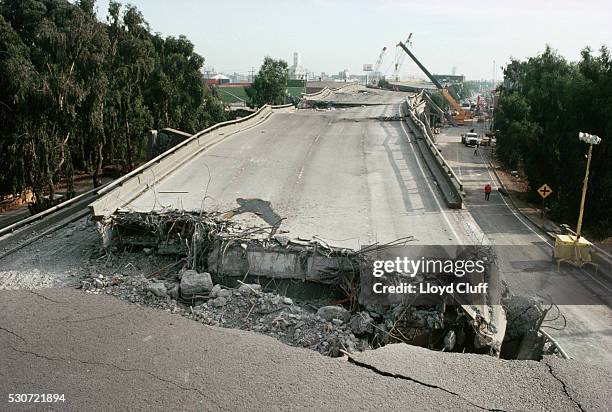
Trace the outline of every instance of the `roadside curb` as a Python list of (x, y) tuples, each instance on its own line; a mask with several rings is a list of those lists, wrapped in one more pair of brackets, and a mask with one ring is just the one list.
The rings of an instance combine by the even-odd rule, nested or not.
[[(510, 193), (505, 186), (495, 168), (490, 160), (487, 160), (488, 165), (493, 171), (495, 176), (503, 190), (508, 194), (504, 196), (508, 198), (514, 209), (534, 227), (542, 234), (546, 236), (550, 240), (554, 241), (557, 239), (551, 233), (547, 231), (539, 224), (522, 211), (517, 205)], [(592, 253), (594, 256), (595, 263), (597, 266), (597, 271), (612, 281), (612, 272), (609, 267), (612, 267), (612, 261), (600, 251), (598, 247), (594, 243)]]
[(488, 165), (493, 172), (500, 186), (506, 194), (501, 194), (509, 200), (515, 210), (523, 217), (528, 221), (543, 234), (553, 241), (556, 238), (547, 231), (521, 210), (517, 205), (512, 196), (498, 174), (496, 169), (490, 160), (487, 160)]

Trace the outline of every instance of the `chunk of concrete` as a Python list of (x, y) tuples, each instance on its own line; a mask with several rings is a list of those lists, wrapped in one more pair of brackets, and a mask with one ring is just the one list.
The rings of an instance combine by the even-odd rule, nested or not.
[(217, 297), (217, 298), (210, 301), (209, 304), (212, 306), (216, 308), (219, 308), (225, 306), (227, 303), (227, 299), (223, 297)]
[(322, 318), (328, 321), (335, 319), (339, 319), (344, 322), (348, 322), (350, 318), (350, 312), (342, 307), (340, 306), (325, 306), (318, 309), (317, 314)]
[(182, 273), (180, 287), (181, 291), (181, 295), (189, 297), (200, 294), (208, 294), (213, 288), (213, 283), (210, 274), (205, 272), (199, 273), (194, 270), (187, 270)]
[(257, 284), (242, 284), (238, 289), (239, 292), (245, 294), (249, 294), (249, 293), (253, 294), (257, 294), (261, 293), (261, 285)]
[(219, 291), (223, 290), (222, 289), (221, 285), (217, 284), (215, 284), (210, 293), (210, 297), (212, 298), (216, 298), (218, 295)]
[(180, 284), (176, 283), (169, 289), (168, 290), (168, 294), (172, 299), (177, 300), (178, 300), (179, 296), (179, 285)]
[(167, 294), (167, 289), (164, 283), (158, 282), (150, 282), (144, 287), (145, 291), (149, 292), (158, 297), (165, 297), (169, 294)]
[(373, 325), (374, 321), (372, 317), (366, 312), (361, 312), (352, 316), (349, 323), (352, 332), (357, 336), (372, 333), (374, 329)]

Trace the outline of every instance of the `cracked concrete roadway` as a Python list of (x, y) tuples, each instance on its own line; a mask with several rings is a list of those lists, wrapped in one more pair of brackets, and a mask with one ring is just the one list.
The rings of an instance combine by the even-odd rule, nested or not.
[(65, 393), (66, 401), (58, 409), (81, 410), (318, 410), (327, 409), (364, 410), (384, 409), (451, 410), (479, 410), (483, 409), (602, 410), (610, 407), (612, 376), (609, 372), (574, 361), (564, 362), (552, 360), (545, 363), (497, 360), (485, 356), (435, 353), (405, 345), (392, 345), (380, 350), (354, 355), (353, 360), (327, 358), (309, 350), (286, 346), (271, 338), (250, 332), (210, 327), (171, 313), (136, 306), (107, 295), (91, 295), (72, 289), (48, 289), (36, 291), (0, 291), (0, 389), (0, 410), (30, 410), (43, 404), (7, 404), (8, 393)]
[[(260, 199), (269, 203), (274, 213), (283, 218), (279, 229), (289, 231), (289, 236), (310, 239), (315, 235), (334, 245), (353, 248), (378, 242), (382, 243), (412, 235), (422, 244), (471, 244), (482, 238), (472, 233), (476, 226), (467, 212), (447, 209), (422, 159), (418, 148), (414, 146), (403, 122), (377, 120), (381, 117), (397, 117), (400, 113), (400, 105), (407, 93), (376, 91), (363, 94), (357, 92), (345, 93), (345, 100), (351, 97), (377, 104), (371, 106), (343, 108), (329, 111), (301, 110), (291, 113), (276, 113), (263, 123), (229, 137), (185, 163), (156, 185), (126, 205), (122, 209), (144, 212), (172, 209), (199, 211), (202, 206), (207, 210), (228, 211), (237, 208), (241, 199)], [(250, 226), (263, 225), (264, 221), (250, 212), (232, 218)]]

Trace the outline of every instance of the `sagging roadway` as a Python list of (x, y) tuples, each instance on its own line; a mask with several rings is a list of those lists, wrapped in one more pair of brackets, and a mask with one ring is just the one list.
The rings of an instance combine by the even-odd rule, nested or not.
[[(189, 211), (232, 211), (251, 201), (268, 202), (273, 215), (282, 219), (279, 229), (292, 237), (311, 239), (315, 236), (335, 246), (355, 248), (376, 242), (384, 243), (408, 236), (414, 236), (420, 244), (471, 244), (483, 238), (466, 210), (453, 211), (446, 207), (404, 122), (400, 120), (400, 103), (407, 97), (406, 93), (352, 87), (351, 91), (330, 95), (340, 102), (358, 104), (354, 107), (338, 107), (298, 110), (288, 113), (274, 113), (265, 121), (256, 126), (228, 137), (183, 164), (132, 201), (122, 206), (120, 210), (146, 212), (174, 209)], [(233, 217), (247, 226), (268, 225), (259, 214), (243, 213)]]

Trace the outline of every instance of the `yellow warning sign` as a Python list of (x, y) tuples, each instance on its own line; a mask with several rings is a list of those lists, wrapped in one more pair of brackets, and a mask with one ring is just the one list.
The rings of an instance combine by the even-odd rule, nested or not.
[(537, 191), (543, 199), (544, 199), (550, 195), (553, 192), (551, 188), (547, 184), (543, 184)]

